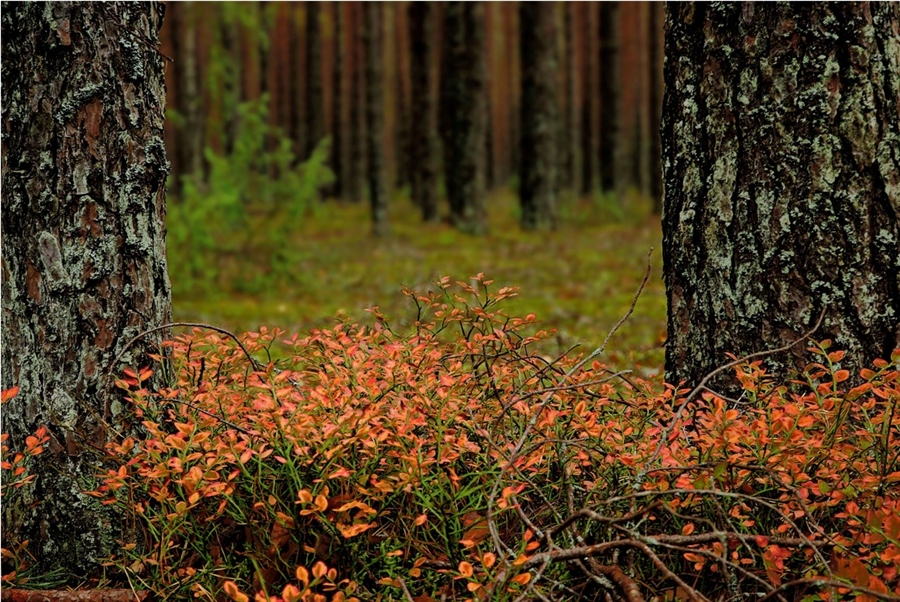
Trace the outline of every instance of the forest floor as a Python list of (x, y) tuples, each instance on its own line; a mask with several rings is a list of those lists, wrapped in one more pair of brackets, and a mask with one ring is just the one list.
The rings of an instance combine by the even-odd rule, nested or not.
[[(517, 200), (510, 192), (493, 193), (488, 201), (489, 233), (481, 238), (464, 234), (446, 224), (424, 225), (409, 199), (398, 198), (391, 210), (392, 237), (380, 240), (371, 236), (367, 205), (326, 202), (314, 210), (291, 241), (287, 267), (274, 276), (263, 258), (254, 257), (252, 240), (243, 251), (223, 253), (218, 257), (215, 285), (201, 290), (173, 280), (174, 320), (205, 322), (237, 331), (255, 330), (264, 325), (301, 333), (334, 324), (336, 315), (369, 324), (374, 319), (365, 309), (377, 305), (396, 331), (408, 326), (415, 317), (415, 308), (401, 292), (402, 285), (421, 291), (443, 276), (465, 281), (480, 272), (494, 280), (493, 291), (503, 286), (519, 287), (519, 295), (500, 306), (511, 317), (535, 313), (542, 328), (557, 331), (541, 351), (552, 356), (573, 347), (586, 353), (597, 347), (628, 309), (645, 273), (649, 249), (653, 248), (651, 276), (631, 316), (608, 345), (607, 364), (639, 370), (642, 376), (656, 375), (663, 365), (665, 330), (665, 293), (661, 275), (661, 232), (658, 218), (650, 217), (643, 200), (631, 197), (623, 210), (617, 203), (573, 200), (563, 205), (559, 229), (548, 233), (525, 233), (518, 226)], [(254, 224), (255, 237), (265, 237), (265, 223)], [(170, 252), (170, 263), (180, 260)]]

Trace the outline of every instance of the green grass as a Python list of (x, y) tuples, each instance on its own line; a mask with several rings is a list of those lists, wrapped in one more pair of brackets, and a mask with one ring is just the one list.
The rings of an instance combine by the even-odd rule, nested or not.
[[(391, 211), (393, 234), (388, 240), (371, 237), (367, 206), (325, 202), (310, 215), (301, 229), (294, 234), (284, 267), (276, 274), (262, 253), (266, 240), (266, 222), (261, 217), (240, 235), (243, 242), (226, 241), (215, 260), (215, 286), (192, 287), (178, 281), (173, 282), (175, 320), (205, 322), (239, 331), (254, 330), (263, 324), (300, 332), (332, 324), (337, 314), (366, 323), (373, 319), (364, 309), (378, 305), (396, 328), (408, 325), (415, 314), (400, 290), (402, 285), (421, 290), (443, 275), (461, 281), (482, 271), (496, 282), (492, 287), (519, 286), (521, 295), (506, 303), (506, 313), (518, 315), (535, 313), (545, 327), (558, 331), (547, 354), (558, 354), (574, 345), (587, 352), (598, 346), (627, 309), (644, 275), (648, 250), (653, 248), (651, 277), (633, 314), (609, 345), (608, 361), (617, 366), (641, 369), (644, 375), (656, 374), (662, 366), (665, 329), (665, 295), (661, 275), (661, 233), (658, 219), (647, 217), (646, 201), (633, 196), (624, 206), (608, 207), (610, 200), (572, 201), (562, 208), (560, 229), (549, 233), (524, 233), (518, 227), (516, 198), (508, 192), (498, 192), (489, 197), (489, 234), (480, 238), (464, 234), (444, 224), (422, 225), (417, 210), (404, 198), (397, 199)], [(176, 253), (170, 252), (170, 263), (180, 260)]]

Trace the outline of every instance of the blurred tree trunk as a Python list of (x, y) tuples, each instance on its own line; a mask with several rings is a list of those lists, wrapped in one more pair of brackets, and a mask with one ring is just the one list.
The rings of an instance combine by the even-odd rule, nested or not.
[(650, 86), (649, 51), (648, 18), (647, 13), (654, 7), (650, 4), (641, 2), (632, 4), (632, 8), (636, 13), (637, 35), (635, 40), (638, 57), (638, 69), (635, 75), (637, 104), (636, 109), (634, 133), (633, 166), (635, 183), (641, 194), (649, 196), (651, 189), (650, 179), (651, 175), (650, 155), (651, 151), (650, 141), (649, 90)]
[(351, 133), (350, 141), (351, 147), (347, 197), (354, 202), (361, 202), (365, 197), (366, 163), (366, 137), (365, 93), (364, 52), (362, 43), (363, 27), (361, 15), (363, 4), (359, 2), (355, 2), (348, 4), (351, 11), (350, 27), (348, 34), (351, 42), (352, 60), (351, 113), (350, 117)]
[(177, 164), (182, 172), (176, 175), (174, 186), (175, 194), (180, 196), (182, 192), (182, 176), (197, 177), (203, 175), (203, 122), (197, 58), (195, 11), (194, 2), (183, 2), (173, 6), (175, 23), (174, 48), (177, 84), (177, 109), (181, 118), (179, 137)]
[(601, 105), (599, 130), (600, 140), (600, 162), (599, 166), (600, 184), (603, 191), (615, 193), (620, 202), (625, 191), (626, 177), (622, 113), (622, 92), (621, 88), (619, 23), (620, 3), (616, 1), (599, 3), (599, 27), (600, 87), (599, 92)]
[(582, 126), (582, 136), (581, 140), (582, 152), (582, 194), (587, 197), (593, 196), (597, 181), (599, 154), (598, 118), (599, 88), (597, 69), (597, 57), (599, 53), (595, 42), (596, 20), (596, 4), (590, 2), (578, 4), (583, 11), (582, 40), (583, 67), (581, 104)]
[(649, 158), (650, 186), (649, 193), (653, 201), (653, 213), (661, 216), (663, 196), (662, 163), (660, 136), (662, 109), (663, 87), (663, 58), (661, 45), (662, 37), (662, 28), (665, 9), (664, 4), (654, 2), (649, 5), (648, 10), (649, 15), (648, 34), (648, 58), (649, 80), (648, 93), (649, 115), (649, 129), (650, 143)]
[[(695, 385), (704, 375), (728, 360), (727, 353), (741, 355), (791, 343), (814, 324), (824, 309), (824, 321), (813, 337), (830, 340), (847, 354), (840, 364), (853, 378), (876, 357), (887, 359), (900, 342), (900, 122), (898, 115), (900, 47), (896, 42), (900, 21), (900, 5), (893, 3), (717, 3), (667, 4), (663, 151), (665, 155), (664, 269), (669, 306), (666, 375), (668, 382)], [(797, 345), (792, 351), (765, 358), (768, 373), (780, 381), (807, 364), (806, 344)], [(711, 381), (710, 388), (730, 397), (741, 391), (731, 373)]]
[(579, 151), (579, 104), (577, 100), (577, 81), (578, 73), (576, 53), (576, 43), (577, 39), (576, 24), (577, 16), (575, 12), (578, 6), (573, 2), (563, 3), (564, 17), (564, 27), (565, 61), (564, 69), (566, 85), (566, 101), (564, 113), (564, 153), (563, 170), (564, 176), (560, 179), (567, 189), (577, 192), (581, 190), (580, 178), (581, 174), (578, 155)]
[(345, 195), (347, 174), (349, 162), (349, 151), (345, 96), (346, 92), (345, 78), (347, 57), (346, 48), (346, 26), (345, 3), (338, 2), (334, 4), (335, 18), (334, 42), (335, 46), (335, 58), (333, 76), (333, 125), (332, 168), (335, 175), (334, 196), (341, 200)]
[(257, 45), (258, 61), (259, 97), (269, 94), (269, 68), (270, 40), (269, 36), (270, 30), (267, 14), (267, 0), (257, 2), (258, 20)]
[(408, 42), (408, 25), (406, 17), (406, 7), (399, 4), (391, 4), (391, 10), (393, 18), (396, 65), (395, 79), (396, 109), (395, 133), (396, 147), (396, 175), (394, 183), (397, 188), (402, 188), (411, 182), (411, 152), (410, 141), (411, 135), (410, 128), (411, 118), (410, 77), (409, 70), (410, 56)]
[(451, 223), (456, 227), (467, 232), (482, 233), (486, 227), (484, 202), (485, 190), (485, 163), (487, 112), (484, 3), (479, 1), (469, 2), (451, 1), (446, 4), (445, 31), (446, 71), (444, 75), (445, 92), (442, 99), (446, 104), (447, 123), (444, 132), (444, 159)]
[(546, 230), (555, 227), (556, 201), (556, 174), (558, 163), (557, 146), (559, 139), (557, 80), (556, 4), (551, 2), (523, 2), (519, 4), (522, 77), (522, 124), (520, 178), (521, 223), (524, 230)]
[(388, 213), (387, 178), (384, 160), (384, 97), (382, 85), (383, 13), (385, 5), (375, 2), (367, 2), (363, 6), (365, 20), (363, 29), (366, 76), (366, 113), (367, 123), (368, 181), (373, 232), (377, 236), (385, 236), (389, 234), (390, 228)]
[[(42, 455), (34, 457), (28, 470), (35, 480), (3, 498), (3, 548), (14, 548), (26, 541), (38, 576), (59, 568), (74, 582), (101, 571), (100, 562), (119, 550), (125, 535), (120, 515), (82, 492), (99, 471), (110, 424), (120, 427), (126, 407), (112, 376), (125, 366), (148, 366), (148, 353), (158, 352), (159, 335), (146, 337), (125, 352), (125, 344), (142, 331), (170, 321), (170, 293), (165, 254), (165, 185), (168, 168), (163, 138), (165, 93), (163, 57), (157, 50), (163, 7), (157, 3), (55, 3), (4, 3), (2, 14), (2, 119), (15, 127), (3, 128), (2, 297), (2, 389), (19, 386), (18, 396), (3, 406), (1, 431), (9, 435), (6, 445), (17, 452), (40, 425), (49, 428), (50, 440)], [(111, 363), (124, 351), (122, 366)], [(161, 384), (154, 376), (151, 387)]]
[(412, 198), (415, 205), (420, 208), (424, 222), (437, 222), (440, 218), (438, 207), (438, 169), (440, 146), (438, 130), (437, 68), (437, 42), (436, 38), (437, 4), (430, 2), (410, 2), (409, 15), (412, 68), (412, 126), (411, 130), (412, 164)]
[(508, 118), (510, 154), (509, 175), (518, 174), (520, 162), (521, 136), (520, 128), (521, 122), (520, 114), (521, 106), (520, 92), (521, 88), (521, 64), (520, 55), (518, 10), (515, 2), (504, 3), (507, 10), (507, 21), (508, 29), (506, 33), (507, 51), (507, 59), (509, 67), (509, 78), (507, 83), (509, 92), (508, 98), (509, 102)]
[(233, 152), (235, 143), (239, 134), (240, 122), (239, 106), (241, 101), (240, 84), (241, 79), (240, 70), (241, 65), (238, 26), (238, 21), (231, 11), (227, 7), (222, 6), (219, 25), (222, 44), (222, 51), (225, 57), (225, 72), (223, 78), (223, 93), (222, 102), (225, 121), (223, 150), (227, 156)]
[(303, 156), (304, 161), (308, 158), (325, 135), (322, 71), (322, 56), (320, 22), (320, 3), (315, 1), (305, 2), (307, 23), (306, 38), (307, 57), (306, 98), (306, 124), (308, 135), (308, 145)]

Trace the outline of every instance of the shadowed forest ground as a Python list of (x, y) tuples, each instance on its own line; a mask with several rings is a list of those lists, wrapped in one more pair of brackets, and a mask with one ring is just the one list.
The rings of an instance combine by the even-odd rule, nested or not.
[[(376, 304), (390, 320), (393, 328), (402, 329), (415, 318), (415, 309), (401, 293), (402, 284), (422, 291), (443, 275), (461, 281), (482, 271), (494, 281), (493, 291), (503, 286), (520, 287), (520, 295), (501, 306), (510, 315), (537, 314), (543, 328), (558, 330), (545, 354), (553, 355), (577, 344), (586, 352), (596, 347), (627, 310), (644, 274), (648, 250), (653, 246), (652, 275), (631, 317), (610, 343), (607, 360), (614, 365), (637, 369), (647, 376), (660, 372), (664, 354), (661, 344), (665, 336), (665, 294), (661, 276), (661, 234), (658, 219), (648, 217), (641, 199), (629, 198), (624, 210), (607, 201), (570, 201), (560, 211), (560, 227), (552, 233), (525, 233), (519, 229), (516, 198), (508, 192), (499, 192), (488, 199), (490, 234), (483, 237), (468, 236), (445, 224), (423, 225), (417, 211), (407, 199), (394, 199), (391, 214), (393, 237), (381, 240), (371, 237), (367, 206), (324, 203), (315, 209), (296, 233), (287, 252), (286, 268), (275, 274), (259, 255), (265, 243), (266, 223), (260, 220), (242, 233), (243, 242), (223, 249), (209, 262), (216, 273), (212, 283), (198, 288), (173, 276), (174, 319), (185, 321), (202, 321), (243, 332), (263, 325), (280, 327), (292, 332), (334, 324), (335, 315), (344, 315), (357, 322), (372, 323), (372, 316), (363, 310)], [(169, 264), (180, 261), (177, 250), (170, 250)]]

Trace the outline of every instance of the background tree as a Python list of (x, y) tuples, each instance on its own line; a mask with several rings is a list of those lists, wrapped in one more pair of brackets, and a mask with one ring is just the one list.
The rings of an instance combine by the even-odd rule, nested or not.
[[(900, 47), (900, 5), (894, 3), (764, 4), (716, 2), (666, 5), (666, 90), (662, 140), (665, 159), (664, 266), (668, 303), (667, 381), (694, 384), (705, 374), (728, 359), (726, 353), (744, 354), (793, 342), (826, 311), (816, 339), (831, 339), (848, 353), (841, 364), (854, 377), (876, 357), (887, 358), (900, 341), (900, 119), (898, 115)], [(801, 344), (792, 353), (769, 358), (766, 365), (779, 379), (804, 364), (806, 352)], [(712, 387), (730, 394), (730, 376), (725, 376)]]
[(362, 3), (354, 2), (348, 7), (351, 9), (348, 32), (351, 41), (352, 57), (352, 78), (350, 96), (350, 132), (350, 163), (347, 172), (347, 198), (354, 202), (360, 202), (365, 198), (366, 164), (366, 112), (365, 79), (364, 64), (365, 54), (362, 41), (363, 37)]
[(384, 121), (384, 98), (382, 84), (382, 51), (383, 29), (382, 23), (383, 5), (376, 2), (367, 2), (362, 6), (365, 18), (363, 31), (365, 54), (366, 80), (366, 100), (368, 171), (368, 181), (373, 231), (376, 236), (388, 235), (390, 228), (388, 217), (387, 180), (384, 159), (383, 137)]
[(307, 26), (306, 45), (307, 50), (306, 99), (306, 124), (308, 135), (308, 146), (301, 157), (305, 160), (324, 136), (325, 128), (324, 106), (322, 72), (322, 48), (320, 28), (320, 2), (305, 2)]
[(550, 229), (555, 225), (556, 201), (556, 174), (558, 163), (557, 149), (560, 129), (558, 122), (557, 71), (556, 4), (551, 2), (522, 2), (520, 6), (520, 31), (522, 70), (522, 125), (520, 178), (521, 224), (525, 230)]
[[(170, 293), (164, 246), (165, 184), (168, 167), (163, 140), (164, 81), (162, 56), (157, 49), (163, 7), (156, 3), (4, 3), (2, 14), (2, 100), (4, 157), (3, 170), (2, 389), (19, 386), (19, 396), (2, 408), (2, 432), (10, 434), (10, 448), (23, 448), (25, 438), (43, 424), (51, 431), (49, 446), (31, 465), (36, 478), (13, 503), (3, 503), (3, 548), (11, 548), (28, 539), (39, 573), (54, 567), (84, 576), (115, 550), (122, 531), (117, 517), (98, 501), (81, 493), (98, 472), (96, 452), (108, 439), (107, 427), (122, 418), (124, 407), (109, 375), (120, 368), (112, 363), (136, 334), (170, 320)], [(146, 354), (155, 348), (151, 335), (128, 350), (122, 359), (135, 368), (149, 364)]]
[(451, 223), (458, 228), (475, 233), (485, 230), (485, 164), (487, 111), (484, 2), (464, 2), (454, 1), (447, 3), (445, 11), (444, 48), (445, 53), (444, 90), (441, 101), (445, 103), (444, 146), (444, 162)]
[(647, 11), (649, 16), (648, 31), (648, 58), (649, 78), (647, 100), (649, 107), (649, 133), (650, 139), (649, 162), (649, 193), (653, 202), (653, 211), (655, 215), (660, 215), (662, 211), (663, 190), (662, 181), (662, 161), (660, 131), (661, 127), (663, 88), (663, 66), (662, 45), (663, 33), (662, 28), (665, 8), (663, 3), (651, 3)]
[(581, 106), (582, 130), (581, 146), (582, 166), (582, 196), (592, 195), (597, 182), (600, 142), (598, 133), (599, 115), (599, 87), (597, 66), (599, 53), (594, 32), (597, 31), (597, 4), (588, 2), (578, 5), (582, 10), (582, 81)]
[(622, 131), (622, 95), (620, 69), (619, 2), (611, 1), (599, 3), (599, 43), (600, 99), (601, 107), (599, 129), (600, 158), (599, 163), (600, 186), (604, 191), (616, 193), (621, 199), (627, 181), (625, 177)]
[(410, 129), (412, 153), (412, 198), (415, 205), (421, 209), (424, 222), (435, 222), (439, 220), (438, 203), (438, 169), (440, 146), (438, 130), (437, 65), (437, 22), (438, 6), (431, 2), (410, 2), (409, 7), (409, 16), (411, 52), (412, 104), (412, 125)]
[(563, 171), (564, 175), (562, 179), (568, 189), (576, 193), (581, 191), (580, 177), (581, 173), (579, 155), (580, 107), (578, 101), (578, 37), (577, 18), (578, 4), (572, 2), (562, 3), (564, 14), (564, 34), (565, 62), (564, 69), (566, 88), (564, 112), (564, 148)]
[(204, 134), (202, 118), (202, 100), (199, 82), (199, 68), (197, 60), (196, 29), (194, 22), (195, 15), (194, 2), (182, 2), (170, 6), (175, 33), (173, 37), (176, 54), (180, 59), (175, 63), (177, 99), (176, 108), (180, 117), (179, 140), (177, 148), (179, 170), (176, 172), (175, 191), (180, 194), (182, 175), (196, 176), (201, 174), (203, 169), (203, 158)]
[(336, 3), (334, 7), (335, 15), (334, 44), (335, 54), (335, 61), (333, 73), (333, 129), (332, 166), (335, 176), (334, 194), (338, 198), (343, 198), (346, 175), (350, 161), (349, 156), (348, 133), (345, 97), (346, 93), (346, 64), (348, 56), (346, 50), (346, 3)]

